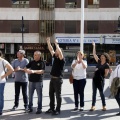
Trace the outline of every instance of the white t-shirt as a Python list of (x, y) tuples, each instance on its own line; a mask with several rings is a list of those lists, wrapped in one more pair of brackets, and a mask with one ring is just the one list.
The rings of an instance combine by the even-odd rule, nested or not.
[[(0, 83), (5, 83), (6, 82), (6, 78), (1, 79), (1, 76), (5, 74), (4, 68), (6, 65), (7, 63), (8, 65), (8, 61), (7, 61), (4, 59), (0, 59)], [(4, 63), (4, 67), (3, 66)]]
[[(73, 78), (77, 80), (84, 79), (86, 78), (86, 69), (83, 68), (82, 63), (78, 64), (77, 62), (77, 65), (73, 68), (72, 75), (73, 73)], [(84, 63), (87, 67), (87, 61), (85, 60), (83, 60)], [(75, 63), (76, 59), (75, 61), (74, 59), (71, 66)]]

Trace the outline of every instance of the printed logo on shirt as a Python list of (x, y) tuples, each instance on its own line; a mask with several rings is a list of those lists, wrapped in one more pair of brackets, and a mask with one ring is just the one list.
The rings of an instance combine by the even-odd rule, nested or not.
[(38, 63), (37, 66), (40, 66), (40, 63)]

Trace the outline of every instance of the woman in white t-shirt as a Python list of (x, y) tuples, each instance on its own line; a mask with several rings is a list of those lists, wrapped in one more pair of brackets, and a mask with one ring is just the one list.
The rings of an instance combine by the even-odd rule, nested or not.
[(84, 90), (86, 83), (86, 75), (87, 61), (85, 60), (83, 60), (84, 54), (80, 51), (78, 51), (77, 54), (77, 59), (72, 62), (71, 66), (73, 70), (72, 72), (73, 76), (73, 86), (74, 92), (75, 106), (74, 110), (78, 110), (79, 103), (78, 96), (79, 94), (80, 96), (80, 111), (83, 111), (84, 109)]
[[(14, 71), (12, 67), (9, 63), (9, 62), (2, 58), (2, 53), (0, 50), (0, 67), (1, 65), (0, 70), (0, 115), (2, 115), (2, 111), (4, 106), (4, 89), (6, 81), (6, 77), (9, 75)], [(7, 72), (4, 71), (7, 69)]]

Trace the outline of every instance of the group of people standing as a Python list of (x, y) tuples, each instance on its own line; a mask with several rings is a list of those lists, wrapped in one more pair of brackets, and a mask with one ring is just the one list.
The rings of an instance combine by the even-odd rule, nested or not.
[[(94, 74), (92, 84), (92, 104), (90, 110), (90, 111), (94, 111), (95, 110), (96, 98), (97, 90), (98, 88), (99, 92), (102, 102), (102, 111), (106, 111), (106, 103), (104, 93), (105, 77), (109, 76), (108, 75), (108, 73), (112, 73), (112, 70), (109, 65), (110, 58), (108, 54), (106, 53), (102, 53), (99, 59), (96, 53), (95, 44), (94, 42), (92, 43), (93, 47), (93, 54), (94, 58), (97, 63)], [(82, 111), (84, 110), (84, 91), (86, 83), (86, 73), (87, 63), (85, 59), (84, 61), (84, 53), (83, 53), (80, 51), (78, 51), (76, 60), (73, 60), (72, 64), (71, 65), (73, 78), (73, 86), (74, 94), (75, 106), (74, 111), (78, 110), (78, 108), (79, 107), (81, 108), (79, 110)], [(118, 91), (115, 97), (116, 100), (119, 106), (119, 113), (115, 114), (118, 115), (120, 115), (120, 86), (118, 90)], [(120, 69), (118, 72), (119, 75), (116, 74), (116, 69), (118, 69), (118, 66), (113, 73), (114, 74), (112, 79), (111, 80), (111, 84), (114, 77), (120, 77)], [(79, 101), (80, 101), (80, 105), (79, 105)], [(120, 65), (119, 66), (120, 68)], [(79, 99), (80, 97), (80, 100)]]
[[(43, 75), (45, 71), (45, 65), (44, 61), (41, 60), (41, 52), (39, 51), (35, 51), (34, 54), (34, 60), (33, 60), (29, 62), (27, 58), (25, 58), (25, 51), (20, 49), (17, 53), (17, 57), (18, 58), (13, 61), (12, 65), (9, 64), (9, 62), (2, 58), (2, 53), (0, 50), (0, 66), (4, 66), (0, 68), (0, 76), (1, 74), (0, 81), (0, 115), (2, 115), (4, 103), (4, 90), (6, 79), (6, 77), (12, 73), (14, 70), (15, 74), (15, 79), (14, 77), (15, 83), (15, 99), (13, 108), (10, 110), (15, 110), (18, 108), (19, 104), (19, 98), (20, 90), (22, 87), (22, 92), (25, 111), (29, 113), (33, 112), (33, 98), (34, 92), (36, 89), (38, 100), (38, 106), (36, 111), (36, 115), (42, 113), (42, 97), (43, 79)], [(49, 36), (46, 40), (48, 47), (49, 50), (51, 54), (54, 59), (51, 71), (50, 73), (51, 77), (49, 87), (49, 94), (50, 102), (49, 106), (50, 108), (45, 112), (46, 114), (59, 115), (61, 111), (61, 102), (62, 104), (61, 92), (63, 80), (62, 81), (63, 75), (63, 70), (65, 62), (63, 54), (61, 48), (60, 48), (57, 40), (54, 41), (55, 47), (56, 49), (54, 50), (51, 44)], [(74, 94), (75, 106), (74, 110), (78, 110), (79, 106), (80, 106), (80, 112), (84, 110), (84, 91), (86, 83), (86, 75), (87, 61), (84, 60), (84, 53), (80, 51), (78, 51), (76, 57), (75, 61), (74, 59), (71, 65), (73, 78), (73, 88)], [(106, 109), (106, 105), (104, 93), (103, 94), (105, 78), (108, 74), (110, 70), (109, 63), (109, 57), (107, 53), (102, 53), (99, 60), (98, 56), (96, 55), (95, 44), (93, 41), (93, 55), (97, 63), (94, 76), (93, 79), (92, 86), (93, 90), (92, 99), (92, 105), (90, 111), (94, 111), (95, 109), (96, 97), (97, 88), (98, 89), (101, 97), (102, 103), (102, 110), (105, 111)], [(120, 100), (119, 95), (120, 97), (120, 92), (118, 92), (118, 98), (117, 100), (120, 107)], [(28, 82), (29, 80), (29, 93), (27, 90)], [(55, 95), (56, 97), (56, 101), (57, 103), (55, 107)], [(80, 105), (79, 104), (79, 95), (80, 97)], [(7, 69), (7, 72), (5, 72), (5, 69)], [(29, 78), (28, 76), (29, 73)]]
[[(0, 50), (0, 65), (5, 67), (1, 67), (0, 70), (1, 77), (0, 78), (0, 114), (1, 116), (3, 112), (4, 102), (4, 88), (6, 81), (6, 77), (11, 74), (12, 74), (13, 70), (15, 73), (15, 78), (14, 76), (15, 84), (15, 99), (13, 108), (11, 110), (13, 111), (17, 109), (19, 105), (19, 99), (20, 89), (22, 89), (23, 100), (24, 104), (25, 112), (31, 113), (32, 111), (33, 113), (33, 98), (34, 92), (36, 89), (38, 100), (38, 106), (36, 112), (36, 114), (38, 114), (42, 113), (42, 96), (43, 80), (43, 76), (45, 69), (45, 65), (44, 61), (41, 60), (41, 52), (39, 51), (35, 51), (33, 56), (34, 58), (35, 59), (29, 62), (27, 58), (25, 58), (25, 51), (23, 50), (19, 50), (17, 53), (17, 59), (14, 60), (11, 66), (9, 62), (2, 58), (2, 53)], [(45, 113), (47, 114), (52, 113), (53, 115), (57, 115), (60, 114), (61, 102), (62, 102), (61, 95), (61, 89), (63, 81), (62, 78), (63, 77), (62, 73), (65, 62), (63, 56), (63, 54), (58, 44), (58, 41), (56, 40), (54, 41), (56, 49), (54, 50), (51, 44), (49, 36), (46, 40), (47, 44), (48, 44), (48, 48), (54, 60), (51, 71), (51, 77), (49, 89), (50, 107)], [(57, 105), (55, 108), (55, 94), (56, 92)], [(27, 91), (28, 85), (28, 80), (29, 82), (29, 92)], [(7, 69), (7, 72), (4, 71)], [(29, 78), (28, 76), (29, 74)]]

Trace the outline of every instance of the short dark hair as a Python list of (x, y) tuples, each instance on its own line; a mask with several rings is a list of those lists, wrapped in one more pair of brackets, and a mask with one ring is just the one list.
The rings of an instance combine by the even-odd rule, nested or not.
[(0, 51), (0, 57), (2, 57), (2, 54), (3, 56), (1, 49)]

